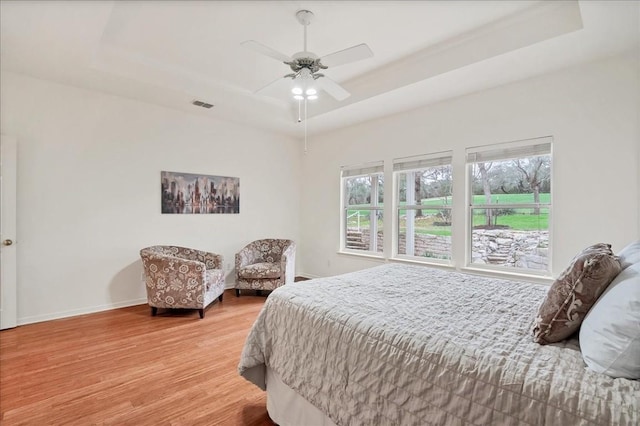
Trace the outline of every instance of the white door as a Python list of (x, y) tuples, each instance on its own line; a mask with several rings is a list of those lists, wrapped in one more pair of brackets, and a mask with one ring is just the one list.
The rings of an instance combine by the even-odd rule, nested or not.
[(0, 134), (0, 329), (15, 327), (17, 323), (17, 304), (16, 289), (17, 285), (16, 238), (16, 183), (17, 161), (17, 146), (15, 138)]

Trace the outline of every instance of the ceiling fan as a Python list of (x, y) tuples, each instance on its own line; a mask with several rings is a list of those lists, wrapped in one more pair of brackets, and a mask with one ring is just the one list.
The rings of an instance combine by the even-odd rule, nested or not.
[(300, 10), (296, 12), (297, 21), (304, 26), (304, 40), (303, 51), (296, 53), (291, 56), (281, 53), (265, 45), (253, 40), (242, 42), (243, 46), (280, 61), (289, 66), (292, 72), (287, 74), (255, 92), (259, 93), (274, 86), (286, 85), (291, 83), (290, 78), (294, 83), (291, 90), (295, 100), (312, 100), (317, 98), (317, 91), (316, 87), (323, 90), (337, 100), (341, 101), (349, 97), (350, 93), (337, 83), (319, 71), (368, 58), (373, 56), (371, 49), (365, 44), (361, 44), (320, 57), (311, 52), (307, 51), (307, 28), (315, 15), (309, 10)]

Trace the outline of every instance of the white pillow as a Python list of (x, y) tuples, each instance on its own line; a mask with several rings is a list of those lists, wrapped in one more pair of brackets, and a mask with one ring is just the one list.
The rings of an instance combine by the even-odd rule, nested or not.
[(620, 258), (620, 262), (623, 270), (624, 269), (631, 265), (636, 263), (640, 263), (640, 240), (638, 240), (629, 244), (625, 247), (617, 254)]
[(580, 333), (580, 345), (584, 361), (591, 370), (617, 378), (640, 379), (640, 263), (635, 263), (621, 272), (612, 282), (588, 313), (581, 326)]

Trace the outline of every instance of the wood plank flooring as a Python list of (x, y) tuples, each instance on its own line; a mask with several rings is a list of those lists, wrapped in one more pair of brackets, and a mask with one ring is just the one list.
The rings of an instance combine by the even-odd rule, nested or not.
[(236, 299), (233, 290), (226, 290), (222, 304), (217, 301), (206, 310), (204, 319), (199, 319), (197, 310), (170, 312), (160, 309), (157, 317), (152, 317), (148, 305), (142, 305), (23, 326), (0, 332), (0, 422), (3, 426), (22, 425), (239, 425), (248, 426), (275, 425), (267, 416), (265, 393), (238, 375), (237, 367), (243, 344), (250, 328), (266, 298), (247, 294)]

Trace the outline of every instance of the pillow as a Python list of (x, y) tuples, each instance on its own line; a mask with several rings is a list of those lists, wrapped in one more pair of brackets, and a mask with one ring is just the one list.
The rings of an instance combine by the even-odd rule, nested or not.
[(631, 265), (636, 263), (640, 263), (640, 240), (638, 240), (629, 244), (621, 250), (618, 254), (621, 263), (622, 269), (624, 269)]
[(589, 312), (583, 322), (580, 332), (580, 345), (584, 361), (591, 370), (617, 378), (640, 379), (640, 263), (635, 263), (621, 272), (613, 281), (605, 292)]
[(569, 266), (555, 281), (551, 286), (545, 299), (540, 306), (533, 330), (534, 341), (543, 344), (558, 342), (568, 337), (579, 329), (581, 323), (591, 307), (613, 279), (621, 271), (621, 266), (617, 257), (613, 255), (610, 244), (599, 243), (586, 248), (575, 257)]

